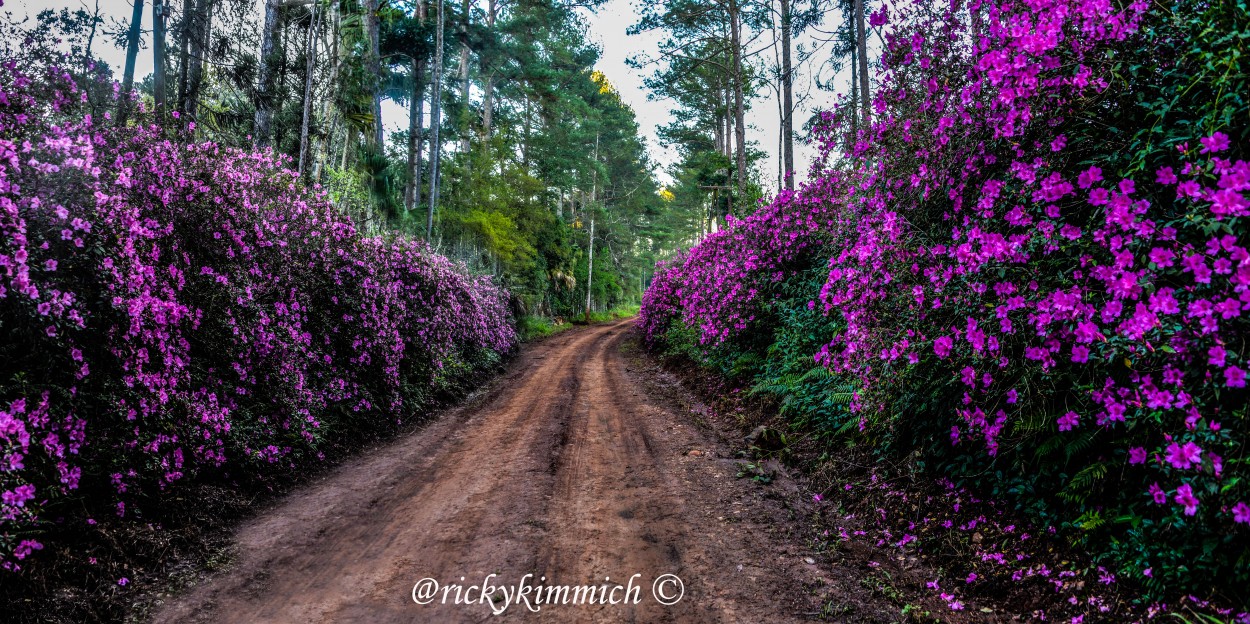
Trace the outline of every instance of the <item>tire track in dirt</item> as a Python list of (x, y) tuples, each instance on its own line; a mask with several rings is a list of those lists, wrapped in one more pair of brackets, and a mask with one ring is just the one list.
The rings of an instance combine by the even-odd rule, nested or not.
[[(495, 572), (499, 584), (513, 584), (528, 572), (557, 584), (578, 585), (622, 582), (638, 572), (643, 602), (635, 606), (548, 605), (537, 615), (513, 605), (504, 616), (573, 622), (599, 621), (680, 622), (790, 621), (820, 609), (804, 591), (813, 581), (809, 570), (795, 570), (797, 558), (771, 556), (780, 550), (763, 531), (739, 530), (712, 520), (741, 487), (730, 464), (685, 456), (691, 448), (712, 448), (721, 444), (688, 423), (663, 397), (652, 397), (631, 373), (620, 348), (633, 323), (572, 330), (532, 346), (478, 396), (419, 432), (359, 458), (317, 482), (304, 487), (242, 527), (235, 538), (235, 564), (161, 608), (155, 622), (477, 622), (493, 617), (488, 605), (417, 605), (411, 600), (413, 584), (423, 577), (472, 584)], [(669, 572), (685, 581), (685, 599), (670, 608), (656, 603), (651, 596), (651, 580)]]

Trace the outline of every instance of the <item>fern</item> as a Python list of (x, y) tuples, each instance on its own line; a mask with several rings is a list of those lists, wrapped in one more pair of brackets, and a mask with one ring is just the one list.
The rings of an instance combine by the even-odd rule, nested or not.
[(1059, 494), (1065, 501), (1075, 504), (1084, 504), (1098, 482), (1104, 479), (1108, 472), (1108, 466), (1106, 462), (1098, 462), (1087, 466), (1073, 476), (1063, 490)]
[(1094, 440), (1099, 434), (1099, 430), (1094, 430), (1085, 433), (1077, 437), (1066, 444), (1064, 448), (1066, 458), (1069, 462), (1076, 455), (1086, 450), (1091, 447)]
[(1088, 531), (1096, 529), (1104, 525), (1106, 521), (1102, 516), (1100, 512), (1094, 511), (1088, 511), (1077, 519), (1074, 523), (1074, 525), (1084, 530)]

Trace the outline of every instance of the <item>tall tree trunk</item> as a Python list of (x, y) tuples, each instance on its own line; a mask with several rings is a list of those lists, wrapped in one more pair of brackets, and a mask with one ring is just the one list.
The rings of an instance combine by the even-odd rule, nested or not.
[(265, 0), (265, 21), (262, 34), (258, 80), (257, 105), (254, 123), (253, 140), (257, 147), (264, 147), (269, 145), (271, 141), (274, 97), (276, 88), (275, 59), (276, 40), (281, 26), (279, 11), (284, 8), (312, 4), (315, 0)]
[(723, 122), (724, 116), (721, 112), (719, 106), (723, 99), (722, 97), (723, 91), (717, 86), (715, 90), (718, 109), (715, 116), (714, 139), (714, 144), (715, 148), (718, 153), (724, 153), (724, 144), (725, 138)]
[[(411, 195), (405, 198), (411, 202), (407, 205), (409, 210), (415, 210), (423, 201), (422, 186), (423, 169), (422, 156), (424, 141), (424, 109), (427, 63), (423, 60), (414, 60), (413, 92), (413, 101), (410, 105), (409, 153), (410, 188), (405, 190)], [(418, 0), (416, 4), (418, 20), (423, 26), (427, 17), (427, 0)], [(412, 118), (412, 107), (416, 108), (415, 125)]]
[(167, 0), (153, 0), (153, 27), (154, 79), (153, 84), (156, 115), (159, 121), (163, 121), (163, 117), (167, 111), (166, 75), (165, 22), (165, 9)]
[(382, 91), (379, 40), (380, 33), (379, 14), (379, 0), (364, 0), (363, 4), (365, 29), (369, 47), (366, 67), (370, 79), (377, 81), (373, 87), (374, 132), (371, 140), (373, 144), (380, 152), (383, 148), (384, 131), (381, 114), (381, 99)]
[(189, 48), (191, 36), (194, 6), (193, 0), (183, 0), (178, 34), (179, 46), (179, 64), (177, 94), (177, 111), (186, 112), (187, 93), (189, 76), (189, 62), (190, 52)]
[(143, 0), (134, 0), (134, 6), (127, 38), (126, 58), (118, 114), (118, 123), (124, 126), (129, 110), (130, 98), (133, 88), (133, 81), (138, 52), (143, 12)]
[(269, 146), (273, 113), (273, 92), (275, 88), (274, 56), (279, 25), (279, 9), (278, 0), (265, 0), (265, 20), (261, 43), (258, 82), (257, 102), (254, 122), (253, 141), (257, 147)]
[(588, 259), (587, 296), (585, 314), (585, 320), (589, 323), (592, 302), (592, 298), (594, 247), (594, 232), (595, 224), (593, 212), (590, 219), (589, 228)]
[(407, 212), (413, 211), (420, 202), (421, 174), (421, 136), (423, 128), (424, 88), (423, 79), (424, 63), (417, 59), (412, 59), (412, 91), (409, 103), (409, 127), (407, 147), (408, 156), (407, 167), (409, 174), (409, 179), (405, 188), (404, 205)]
[[(284, 11), (279, 16), (279, 30), (281, 38), (278, 48), (277, 64), (278, 68), (278, 76), (276, 80), (276, 87), (274, 92), (275, 98), (279, 95), (294, 92), (288, 88), (290, 40), (291, 32), (291, 15)], [(285, 131), (290, 129), (274, 124), (271, 142), (278, 150), (282, 145), (282, 140), (285, 136)], [(282, 105), (282, 101), (277, 101), (274, 106), (275, 111), (280, 110)]]
[[(725, 84), (723, 94), (724, 110), (721, 116), (724, 128), (724, 142), (723, 151), (727, 163), (731, 163), (736, 169), (734, 146), (734, 140), (736, 135), (734, 122), (735, 116), (735, 110), (733, 103), (732, 76), (730, 81)], [(721, 195), (714, 194), (713, 205), (710, 210), (728, 213), (732, 211), (734, 193), (732, 192), (734, 175), (730, 170), (730, 165), (727, 165), (724, 191)]]
[[(778, 191), (786, 188), (786, 169), (783, 156), (785, 151), (784, 148), (784, 127), (779, 133), (777, 138), (778, 142), (777, 146), (779, 158), (778, 159)], [(784, 121), (785, 114), (782, 103), (782, 100), (779, 96), (778, 100), (779, 118)]]
[(433, 222), (439, 195), (439, 168), (441, 156), (441, 99), (444, 58), (444, 31), (445, 25), (444, 0), (437, 0), (437, 13), (435, 58), (431, 111), (431, 140), (429, 209), (428, 207), (426, 237), (427, 241), (432, 241)]
[(851, 68), (852, 72), (851, 89), (851, 135), (849, 141), (848, 149), (852, 149), (858, 138), (859, 117), (856, 111), (859, 105), (858, 58), (858, 45), (851, 45)]
[(855, 23), (858, 52), (859, 75), (863, 123), (866, 129), (870, 127), (871, 120), (870, 105), (871, 98), (870, 93), (867, 57), (864, 0), (854, 0)]
[(189, 66), (185, 99), (181, 106), (183, 113), (195, 118), (198, 112), (198, 101), (203, 79), (204, 53), (209, 46), (209, 34), (211, 27), (211, 0), (196, 0), (191, 23), (189, 51)]
[[(492, 134), (494, 95), (494, 81), (495, 77), (492, 68), (487, 67), (484, 55), (479, 54), (479, 63), (482, 72), (485, 77), (483, 103), (483, 144), (488, 145)], [(497, 15), (497, 0), (488, 0), (487, 27), (493, 33), (496, 23)]]
[(317, 11), (317, 4), (311, 6), (310, 21), (305, 44), (306, 68), (301, 126), (298, 172), (302, 175), (306, 173), (306, 168), (309, 158), (309, 137), (312, 113), (313, 80), (316, 58), (316, 35), (320, 15)]
[(744, 92), (744, 78), (741, 35), (740, 8), (737, 0), (730, 0), (731, 40), (734, 79), (733, 84), (735, 128), (737, 155), (736, 153), (738, 202), (744, 201), (746, 193), (747, 164), (745, 127)]
[(468, 153), (470, 145), (469, 136), (469, 128), (473, 125), (468, 121), (471, 117), (469, 97), (470, 93), (470, 73), (469, 69), (470, 51), (468, 33), (470, 18), (471, 4), (470, 0), (462, 0), (462, 21), (459, 27), (460, 53), (460, 65), (461, 101), (465, 111), (465, 130), (460, 143), (460, 152)]
[[(733, 94), (732, 87), (730, 82), (726, 82), (723, 91), (723, 98), (724, 108), (722, 116), (721, 115), (724, 128), (724, 139), (723, 152), (730, 163), (734, 161), (733, 141), (734, 133), (733, 118), (734, 120)], [(728, 175), (727, 169), (727, 185), (732, 176)]]
[(592, 188), (589, 205), (587, 210), (590, 214), (589, 225), (588, 256), (587, 299), (585, 313), (585, 320), (589, 323), (592, 304), (592, 297), (594, 249), (594, 237), (595, 219), (594, 210), (597, 199), (597, 180), (599, 156), (600, 133), (597, 132), (592, 160), (593, 169), (592, 174)]
[[(330, 120), (328, 132), (323, 133), (324, 139), (316, 139), (321, 146), (318, 160), (314, 167), (313, 180), (321, 180), (323, 166), (327, 164), (332, 166), (335, 160), (334, 147), (340, 121), (340, 114), (337, 108), (331, 116), (331, 97), (322, 99), (322, 118)], [(329, 59), (329, 84), (338, 84), (340, 62), (345, 53), (341, 48), (340, 32), (342, 16), (339, 3), (332, 3), (327, 7), (332, 13), (333, 17), (330, 23), (328, 41), (324, 41)]]
[(793, 142), (794, 131), (793, 124), (793, 113), (794, 109), (792, 92), (793, 82), (793, 71), (791, 55), (791, 9), (790, 0), (780, 0), (781, 6), (782, 73), (782, 86), (783, 114), (782, 121), (784, 176), (785, 188), (791, 191), (795, 189)]
[(522, 143), (521, 147), (523, 171), (530, 172), (529, 163), (531, 132), (531, 101), (528, 91), (524, 96), (524, 109), (523, 126)]

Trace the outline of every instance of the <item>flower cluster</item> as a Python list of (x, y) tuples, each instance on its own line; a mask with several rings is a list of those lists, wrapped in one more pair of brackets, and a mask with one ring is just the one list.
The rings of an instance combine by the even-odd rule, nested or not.
[[(794, 232), (793, 250), (828, 254), (828, 278), (808, 303), (841, 322), (813, 360), (857, 384), (852, 409), (862, 431), (886, 432), (889, 440), (928, 438), (920, 447), (952, 465), (977, 466), (987, 488), (1032, 498), (1088, 540), (1100, 535), (1122, 572), (1145, 582), (1182, 588), (1250, 580), (1238, 559), (1250, 553), (1250, 490), (1245, 487), (1247, 344), (1250, 321), (1250, 169), (1243, 104), (1229, 103), (1223, 83), (1206, 90), (1194, 75), (1200, 62), (1236, 62), (1215, 38), (1214, 20), (1239, 33), (1248, 29), (1245, 13), (1200, 2), (1163, 10), (1137, 1), (1119, 6), (1104, 0), (974, 0), (970, 4), (914, 2), (873, 15), (886, 41), (869, 127), (851, 131), (843, 110), (825, 114), (818, 134), (825, 152), (812, 184), (703, 243), (659, 275), (640, 320), (653, 341), (677, 320), (697, 329), (709, 344), (732, 345), (765, 309), (767, 284), (793, 275), (775, 242)], [(1136, 65), (1137, 50), (1150, 50), (1150, 61)], [(799, 228), (808, 209), (815, 228)]]
[(279, 157), (168, 137), (156, 124), (121, 127), (90, 115), (87, 95), (64, 70), (26, 73), (12, 58), (0, 65), (0, 565), (12, 570), (42, 546), (37, 538), (45, 510), (64, 509), (84, 490), (79, 483), (92, 479), (92, 492), (111, 492), (109, 505), (119, 516), (135, 512), (134, 504), (187, 477), (212, 470), (256, 478), (323, 458), (326, 450), (415, 414), (459, 375), (496, 361), (516, 344), (507, 293), (486, 277), (473, 277), (417, 240), (362, 236), (319, 189), (308, 189)]

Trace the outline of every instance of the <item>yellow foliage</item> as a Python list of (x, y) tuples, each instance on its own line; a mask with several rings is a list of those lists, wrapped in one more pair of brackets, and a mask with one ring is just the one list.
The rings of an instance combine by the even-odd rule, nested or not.
[(671, 191), (666, 188), (662, 188), (657, 191), (657, 195), (663, 200), (667, 202), (671, 202), (675, 199), (675, 195)]
[(599, 86), (599, 92), (602, 94), (616, 93), (616, 90), (603, 73), (595, 69), (591, 74), (591, 78), (594, 83)]
[(524, 239), (520, 237), (518, 229), (512, 219), (502, 213), (475, 209), (460, 219), (466, 228), (476, 232), (487, 245), (488, 249), (501, 259), (505, 261), (510, 261), (518, 255), (527, 256), (532, 254), (534, 250)]

